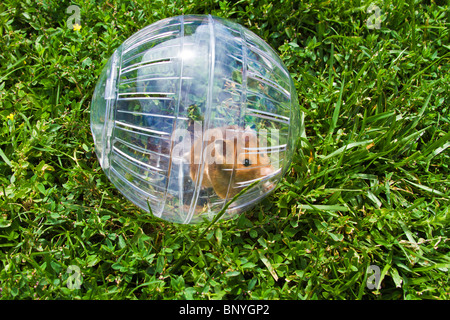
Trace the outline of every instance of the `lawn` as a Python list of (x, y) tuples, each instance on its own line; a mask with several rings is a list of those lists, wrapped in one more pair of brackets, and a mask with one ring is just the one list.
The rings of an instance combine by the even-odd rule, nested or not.
[[(4, 0), (0, 7), (0, 299), (414, 299), (449, 299), (450, 110), (450, 9), (447, 1), (379, 1), (370, 6), (370, 1), (286, 1), (253, 0), (232, 2), (224, 1), (109, 1)], [(306, 139), (300, 139), (291, 168), (274, 193), (255, 208), (233, 220), (195, 226), (174, 224), (150, 216), (126, 200), (107, 179), (96, 158), (89, 124), (91, 97), (102, 67), (113, 52), (123, 41), (145, 26), (164, 18), (182, 14), (201, 14), (205, 13), (232, 19), (258, 34), (278, 52), (294, 79), (301, 108), (305, 114)]]

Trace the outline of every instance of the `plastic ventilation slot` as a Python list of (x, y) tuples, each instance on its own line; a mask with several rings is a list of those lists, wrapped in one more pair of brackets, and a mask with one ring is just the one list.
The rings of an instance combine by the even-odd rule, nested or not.
[(126, 161), (132, 165), (136, 165), (138, 164), (141, 166), (143, 166), (151, 170), (154, 170), (158, 172), (166, 172), (166, 171), (160, 168), (152, 166), (139, 160), (132, 157), (114, 146), (112, 151), (114, 155), (118, 156), (122, 159)]
[(271, 121), (283, 123), (289, 125), (291, 120), (287, 117), (272, 113), (260, 110), (253, 109), (251, 108), (247, 108), (248, 115), (253, 116), (260, 118), (266, 119)]
[(278, 106), (279, 108), (286, 109), (286, 111), (290, 110), (290, 104), (281, 103), (278, 101), (268, 96), (266, 96), (256, 92), (248, 92), (247, 95), (247, 100), (250, 102), (256, 103), (256, 101), (253, 101), (254, 96), (255, 97), (259, 99), (263, 99), (269, 101), (267, 102), (271, 102), (274, 106)]
[[(160, 192), (164, 192), (164, 186), (152, 183), (151, 180), (147, 180), (142, 177), (142, 175), (140, 175), (134, 171), (129, 169), (120, 162), (119, 161), (115, 161), (113, 162), (119, 166), (121, 170), (122, 170), (127, 174), (131, 175), (134, 178), (138, 180), (145, 185), (147, 185), (160, 190)], [(165, 178), (165, 176), (162, 176), (162, 178)]]
[(257, 73), (253, 72), (248, 72), (248, 77), (260, 82), (270, 87), (276, 91), (284, 96), (288, 100), (290, 99), (290, 95), (288, 91), (274, 82), (268, 79)]
[(117, 137), (115, 137), (113, 142), (117, 142), (129, 148), (134, 151), (139, 152), (143, 154), (151, 155), (155, 155), (159, 157), (163, 157), (169, 159), (170, 159), (170, 155), (156, 152), (151, 150), (148, 150), (138, 146), (132, 144), (121, 139)]
[(273, 53), (276, 55), (275, 51), (266, 43), (256, 35), (251, 33), (252, 32), (245, 32), (247, 48), (252, 51), (264, 57), (269, 60), (281, 70), (285, 73), (285, 74), (289, 79), (289, 74), (281, 64), (270, 56), (269, 53)]
[[(142, 57), (149, 51), (145, 50), (144, 51), (137, 53), (123, 60), (122, 65), (125, 67), (129, 67), (135, 64), (137, 63), (131, 63), (132, 61), (141, 59), (142, 61)], [(174, 49), (181, 46), (178, 44), (174, 45), (166, 45), (162, 47), (153, 49), (153, 51), (151, 51), (155, 53), (164, 50)], [(176, 51), (178, 50), (174, 50), (172, 51)]]
[(245, 148), (242, 150), (251, 151), (256, 151), (254, 152), (246, 152), (249, 154), (263, 154), (277, 152), (283, 151), (286, 149), (287, 145), (288, 144), (281, 144), (283, 145), (279, 145), (267, 147), (259, 147), (253, 148), (247, 147), (249, 148)]
[(233, 54), (229, 53), (228, 55), (227, 53), (227, 56), (235, 60), (236, 61), (241, 62), (239, 63), (243, 64), (243, 60), (242, 56), (237, 56)]
[(245, 187), (251, 184), (256, 181), (262, 181), (269, 180), (269, 179), (274, 177), (281, 172), (281, 168), (279, 168), (279, 169), (275, 171), (269, 175), (263, 177), (250, 180), (248, 180), (241, 182), (237, 182), (236, 185), (238, 185), (240, 187)]
[[(274, 70), (265, 65), (260, 62), (257, 62), (253, 59), (249, 58), (247, 59), (248, 65), (248, 69), (250, 74), (256, 74), (260, 76), (267, 81), (277, 85), (277, 86), (283, 90), (289, 91), (290, 87), (290, 83), (289, 79), (284, 76), (284, 74), (279, 74)], [(259, 66), (255, 69), (255, 65)]]
[[(155, 134), (162, 136), (167, 136), (168, 139), (170, 139), (170, 134), (166, 132), (154, 130), (145, 127), (134, 125), (120, 121), (116, 121), (115, 120), (116, 128), (121, 129), (128, 129), (129, 128)], [(135, 133), (139, 134), (143, 134), (140, 132), (135, 132)], [(131, 132), (133, 132), (132, 129)]]
[(171, 59), (173, 59), (176, 57), (170, 57), (168, 58), (158, 59), (156, 60), (146, 61), (139, 63), (134, 64), (129, 66), (122, 69), (120, 75), (122, 76), (130, 72), (144, 68), (150, 65), (159, 65), (164, 64), (171, 63)]
[(142, 36), (143, 40), (137, 39), (137, 41), (131, 45), (127, 46), (123, 52), (124, 55), (134, 49), (146, 43), (155, 42), (157, 42), (154, 40), (160, 40), (171, 37), (175, 36), (179, 34), (179, 30), (173, 30), (175, 31), (170, 31), (158, 34), (154, 36), (150, 37), (143, 37)]
[(147, 75), (143, 75), (145, 76), (140, 76), (121, 80), (120, 84), (122, 85), (125, 84), (134, 83), (138, 84), (142, 82), (153, 81), (166, 81), (177, 80), (175, 81), (184, 80), (191, 80), (194, 78), (192, 77), (180, 77), (176, 76), (168, 77), (152, 77), (148, 78)]
[(170, 140), (170, 136), (166, 135), (161, 135), (160, 132), (152, 132), (153, 134), (144, 133), (126, 128), (127, 127), (122, 127), (116, 126), (116, 129), (136, 136), (137, 137), (142, 136), (148, 138), (157, 138), (162, 140), (169, 141)]
[(131, 37), (124, 41), (124, 49), (127, 49), (136, 44), (136, 43), (153, 36), (153, 37), (157, 36), (160, 31), (162, 35), (165, 32), (162, 30), (171, 28), (175, 29), (171, 31), (179, 30), (180, 28), (180, 24), (178, 21), (174, 22), (168, 24), (164, 26), (158, 25), (150, 25), (144, 28), (138, 33), (131, 36)]
[(116, 168), (111, 167), (112, 172), (117, 178), (135, 191), (142, 194), (143, 195), (148, 199), (152, 199), (154, 201), (158, 201), (158, 197), (155, 196), (147, 192), (136, 186), (130, 182), (115, 169)]
[(269, 61), (277, 67), (277, 69), (281, 71), (285, 77), (289, 79), (290, 76), (280, 64), (276, 61), (272, 59), (264, 52), (255, 46), (253, 45), (249, 45), (248, 48), (256, 54), (262, 57), (263, 57)]
[[(130, 173), (131, 175), (145, 177), (149, 179), (153, 182), (157, 182), (164, 181), (167, 176), (162, 172), (148, 172), (148, 167), (141, 166), (137, 163), (132, 163), (127, 159), (116, 154), (112, 158), (112, 162), (118, 164), (122, 168), (126, 168), (126, 171)], [(160, 188), (159, 186), (153, 185), (154, 186)]]
[(142, 100), (140, 99), (149, 100), (173, 100), (174, 93), (160, 92), (130, 92), (128, 93), (120, 93), (119, 92), (117, 101), (134, 100)]
[(163, 115), (151, 113), (134, 111), (122, 110), (117, 110), (118, 113), (124, 113), (128, 114), (137, 115), (148, 116), (158, 118), (165, 118), (181, 120), (182, 120), (186, 121), (190, 119), (187, 117), (183, 117), (179, 116), (177, 117), (170, 115)]

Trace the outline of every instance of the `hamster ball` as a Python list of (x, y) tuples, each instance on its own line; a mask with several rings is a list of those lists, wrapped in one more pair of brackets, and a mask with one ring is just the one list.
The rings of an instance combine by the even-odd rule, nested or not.
[(129, 200), (142, 209), (164, 220), (179, 223), (197, 223), (213, 217), (240, 191), (248, 185), (255, 184), (233, 201), (222, 218), (231, 218), (254, 206), (271, 192), (288, 169), (302, 124), (301, 115), (293, 82), (286, 68), (274, 50), (253, 32), (234, 22), (209, 15), (183, 15), (162, 20), (148, 26), (133, 35), (117, 48), (103, 68), (94, 92), (91, 105), (91, 126), (97, 157), (104, 172), (119, 191)]

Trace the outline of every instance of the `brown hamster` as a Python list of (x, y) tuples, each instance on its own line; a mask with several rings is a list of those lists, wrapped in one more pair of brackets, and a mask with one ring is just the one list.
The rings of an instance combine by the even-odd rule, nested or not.
[[(194, 183), (197, 179), (203, 147), (203, 158), (205, 162), (203, 173), (203, 178), (201, 186), (205, 188), (213, 188), (217, 195), (222, 198), (231, 198), (237, 194), (246, 184), (245, 182), (251, 183), (256, 179), (262, 178), (275, 172), (266, 153), (267, 152), (259, 150), (259, 143), (255, 131), (248, 128), (244, 129), (237, 126), (228, 126), (208, 130), (205, 134), (205, 140), (204, 145), (201, 138), (197, 138), (192, 146), (190, 153), (190, 175)], [(234, 173), (233, 184), (229, 187), (233, 170), (235, 169)]]

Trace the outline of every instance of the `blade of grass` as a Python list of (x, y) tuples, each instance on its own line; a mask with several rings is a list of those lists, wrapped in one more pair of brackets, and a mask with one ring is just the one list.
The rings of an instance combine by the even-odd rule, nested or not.
[(326, 160), (335, 156), (339, 155), (339, 154), (352, 148), (361, 145), (368, 145), (374, 141), (372, 140), (365, 140), (367, 141), (354, 142), (344, 146), (340, 148), (328, 155), (322, 158), (324, 160)]
[(12, 167), (12, 165), (10, 161), (1, 148), (0, 149), (0, 156), (8, 166)]
[(449, 199), (450, 199), (450, 197), (440, 191), (437, 190), (424, 185), (415, 183), (410, 181), (406, 179), (403, 180), (414, 186), (425, 191), (433, 194), (439, 196)]
[(180, 267), (181, 263), (185, 260), (187, 256), (190, 252), (198, 243), (204, 236), (209, 229), (223, 216), (230, 205), (243, 194), (257, 184), (260, 181), (256, 181), (251, 184), (245, 188), (243, 189), (230, 200), (226, 204), (215, 216), (205, 228), (196, 238), (189, 247), (183, 254), (175, 263), (173, 267), (171, 268), (170, 272), (174, 272)]
[(345, 75), (342, 81), (340, 90), (339, 97), (334, 110), (332, 118), (332, 121), (330, 125), (329, 136), (331, 137), (337, 125), (337, 121), (339, 117), (342, 103), (342, 99), (345, 83)]

